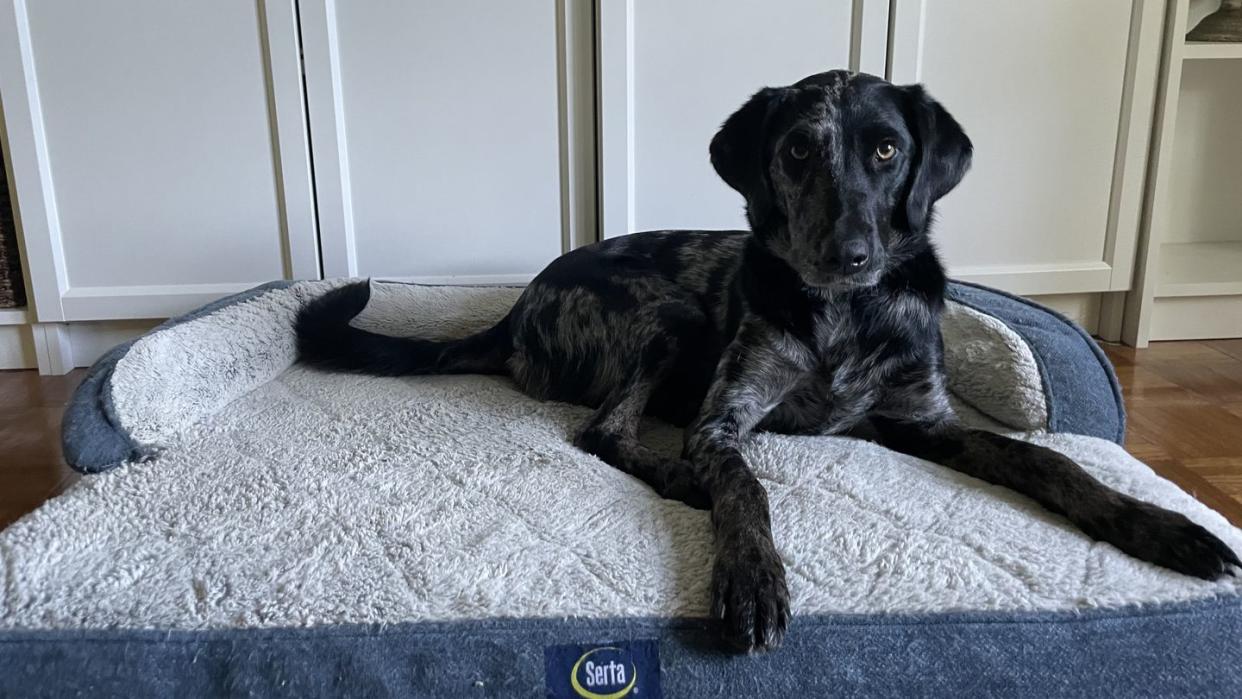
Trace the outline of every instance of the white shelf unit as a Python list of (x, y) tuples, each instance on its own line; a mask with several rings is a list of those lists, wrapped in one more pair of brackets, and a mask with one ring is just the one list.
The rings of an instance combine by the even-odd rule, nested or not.
[(1228, 59), (1235, 59), (1242, 58), (1242, 43), (1202, 42), (1184, 41), (1183, 60)]
[(27, 311), (23, 306), (16, 308), (6, 308), (0, 309), (0, 326), (19, 325), (24, 325), (29, 322)]
[(1155, 293), (1156, 298), (1242, 295), (1242, 241), (1164, 243), (1160, 253), (1160, 277)]
[(1242, 134), (1235, 125), (1242, 106), (1242, 43), (1186, 42), (1185, 35), (1204, 12), (1204, 6), (1168, 0), (1166, 30), (1145, 206), (1143, 240), (1138, 252), (1133, 290), (1127, 295), (1122, 337), (1126, 343), (1142, 348), (1153, 340), (1242, 337), (1242, 190)]

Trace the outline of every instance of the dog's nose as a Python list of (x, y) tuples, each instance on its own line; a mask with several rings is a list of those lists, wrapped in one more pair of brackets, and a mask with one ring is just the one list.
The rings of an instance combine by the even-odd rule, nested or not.
[(845, 274), (853, 274), (864, 271), (868, 266), (870, 258), (867, 244), (865, 240), (855, 238), (841, 243), (836, 256), (830, 261), (839, 267), (840, 271)]

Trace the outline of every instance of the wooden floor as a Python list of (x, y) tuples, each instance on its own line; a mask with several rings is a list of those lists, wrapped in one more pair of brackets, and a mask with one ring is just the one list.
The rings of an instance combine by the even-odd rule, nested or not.
[(67, 376), (55, 377), (40, 377), (35, 371), (0, 371), (0, 529), (72, 484), (79, 476), (65, 465), (60, 447), (60, 422), (64, 407), (75, 388), (85, 374), (85, 370), (76, 370)]
[(1152, 468), (1221, 513), (1238, 526), (1242, 526), (1242, 340), (1154, 343), (1144, 350), (1108, 345), (1103, 347), (1116, 369), (1123, 390), (1128, 416), (1126, 448)]
[[(1158, 343), (1143, 351), (1108, 345), (1104, 349), (1114, 363), (1125, 394), (1129, 420), (1126, 448), (1157, 471), (1242, 527), (1242, 340)], [(64, 377), (41, 377), (32, 371), (0, 371), (0, 529), (72, 484), (79, 477), (65, 466), (59, 446), (59, 425), (64, 406), (85, 372), (80, 369)]]

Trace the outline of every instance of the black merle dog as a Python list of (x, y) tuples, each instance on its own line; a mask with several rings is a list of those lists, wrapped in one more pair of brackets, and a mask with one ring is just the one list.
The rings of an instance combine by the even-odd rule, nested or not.
[[(1056, 451), (958, 424), (947, 400), (939, 322), (947, 280), (927, 235), (934, 203), (958, 184), (970, 165), (972, 145), (956, 121), (919, 86), (897, 87), (875, 77), (833, 71), (808, 77), (792, 86), (761, 90), (727, 120), (710, 144), (711, 161), (721, 178), (745, 197), (751, 232), (649, 232), (616, 238), (567, 253), (538, 274), (505, 318), (489, 330), (456, 341), (388, 338), (349, 326), (370, 296), (366, 283), (339, 288), (307, 306), (297, 321), (301, 357), (323, 367), (385, 375), (445, 373), (508, 373), (527, 394), (596, 408), (575, 442), (583, 449), (646, 482), (664, 496), (710, 506), (716, 539), (711, 608), (728, 638), (743, 649), (772, 649), (782, 640), (790, 614), (784, 569), (772, 538), (767, 496), (738, 448), (755, 429), (801, 434), (842, 433), (864, 427), (882, 444), (1025, 494), (1093, 536), (1145, 561), (1205, 579), (1229, 573), (1240, 561), (1221, 541), (1183, 516), (1111, 490)], [(687, 427), (682, 458), (661, 454), (638, 441), (638, 422), (644, 412)]]

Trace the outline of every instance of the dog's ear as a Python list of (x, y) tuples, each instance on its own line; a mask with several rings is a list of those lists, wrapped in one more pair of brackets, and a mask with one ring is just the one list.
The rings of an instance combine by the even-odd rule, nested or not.
[(921, 232), (926, 229), (934, 204), (957, 185), (970, 167), (972, 156), (972, 143), (958, 123), (942, 106), (928, 95), (921, 85), (911, 85), (900, 88), (905, 94), (908, 118), (912, 135), (917, 139), (917, 156), (911, 171), (910, 184), (906, 199), (905, 214), (911, 230)]
[(748, 213), (753, 227), (764, 219), (772, 204), (766, 160), (764, 153), (766, 146), (766, 128), (769, 117), (783, 90), (764, 88), (751, 97), (747, 102), (727, 119), (712, 140), (710, 146), (711, 163), (720, 177), (746, 199)]

